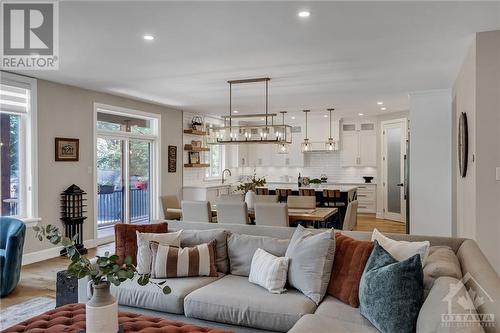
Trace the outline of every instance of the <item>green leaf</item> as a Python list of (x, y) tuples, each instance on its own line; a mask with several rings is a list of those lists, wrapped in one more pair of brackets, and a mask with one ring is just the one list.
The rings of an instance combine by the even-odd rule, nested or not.
[(72, 246), (73, 244), (72, 240), (70, 238), (66, 237), (62, 237), (61, 240), (61, 242), (62, 246), (67, 247)]
[(137, 281), (140, 286), (144, 286), (148, 284), (149, 282), (149, 275), (145, 274), (146, 275), (141, 275)]
[[(120, 258), (116, 255), (112, 255), (108, 258), (110, 262), (115, 262)], [(108, 251), (107, 253), (109, 253)]]
[(126, 265), (131, 265), (133, 261), (131, 256), (127, 256), (126, 258), (125, 256), (124, 263)]
[(168, 286), (164, 286), (162, 290), (165, 295), (170, 294), (171, 292), (171, 288)]
[(168, 281), (164, 280), (166, 281), (162, 281), (157, 284), (161, 286), (166, 283)]
[(35, 226), (31, 228), (36, 232), (39, 232), (40, 231), (40, 227), (39, 226)]

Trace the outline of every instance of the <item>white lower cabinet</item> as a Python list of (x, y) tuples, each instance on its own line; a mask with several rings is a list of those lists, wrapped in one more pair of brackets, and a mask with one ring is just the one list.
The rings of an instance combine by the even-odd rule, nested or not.
[(358, 213), (376, 213), (376, 184), (364, 184), (362, 185), (357, 185), (358, 189), (357, 188)]

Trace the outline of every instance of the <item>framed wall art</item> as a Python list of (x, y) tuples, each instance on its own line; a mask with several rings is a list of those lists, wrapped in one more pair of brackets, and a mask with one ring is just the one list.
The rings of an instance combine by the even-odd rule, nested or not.
[(79, 139), (71, 138), (55, 138), (55, 161), (79, 161)]

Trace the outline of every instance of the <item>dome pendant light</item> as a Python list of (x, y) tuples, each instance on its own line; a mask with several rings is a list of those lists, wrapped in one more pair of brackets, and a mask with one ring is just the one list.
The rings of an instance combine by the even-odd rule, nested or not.
[(278, 145), (278, 153), (281, 154), (288, 154), (289, 152), (289, 146), (287, 143), (286, 133), (285, 126), (285, 115), (288, 111), (279, 111), (282, 115), (283, 132), (278, 132), (277, 136), (278, 136), (279, 141), (281, 141)]
[(333, 138), (332, 133), (332, 111), (336, 110), (334, 108), (330, 108), (326, 110), (329, 111), (330, 123), (329, 139), (325, 142), (325, 150), (329, 152), (337, 151), (336, 142)]
[(305, 114), (305, 121), (306, 119), (305, 129), (306, 131), (304, 140), (302, 144), (301, 145), (301, 151), (303, 152), (307, 152), (311, 151), (311, 143), (309, 142), (308, 133), (308, 112), (309, 114), (310, 110), (303, 110), (303, 111)]

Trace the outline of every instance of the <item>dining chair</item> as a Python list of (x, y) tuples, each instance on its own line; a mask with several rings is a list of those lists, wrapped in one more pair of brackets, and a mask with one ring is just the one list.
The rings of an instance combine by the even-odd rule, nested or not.
[(290, 189), (283, 189), (277, 188), (275, 191), (275, 192), (278, 197), (278, 201), (281, 202), (286, 202), (288, 196), (292, 195), (292, 190)]
[(249, 221), (248, 214), (247, 204), (244, 202), (221, 202), (217, 204), (217, 219), (218, 223), (239, 224), (248, 224)]
[(256, 195), (255, 198), (255, 203), (277, 203), (278, 201), (278, 196), (276, 195)]
[(181, 209), (181, 205), (177, 196), (175, 195), (164, 195), (166, 196), (161, 196), (161, 200), (165, 219), (170, 220), (180, 220), (182, 215), (180, 212), (174, 212), (168, 211), (168, 208)]
[(217, 203), (224, 202), (243, 202), (244, 200), (244, 194), (238, 193), (236, 194), (221, 194), (217, 199)]
[(311, 209), (316, 208), (316, 197), (310, 196), (295, 196), (291, 195), (287, 197), (287, 204), (289, 209), (291, 208), (298, 209), (302, 208), (303, 209)]
[(347, 207), (345, 216), (343, 221), (342, 230), (350, 230), (348, 231), (354, 230), (355, 226), (356, 228), (357, 220), (358, 201), (354, 200), (349, 203)]
[(267, 188), (256, 188), (256, 194), (259, 195), (269, 195), (269, 189)]
[(316, 194), (316, 193), (315, 189), (309, 188), (299, 188), (299, 195), (302, 196), (315, 196)]
[(181, 204), (182, 208), (182, 220), (186, 221), (195, 222), (212, 222), (212, 215), (211, 206), (209, 201), (190, 201), (182, 200)]
[(278, 226), (283, 227), (289, 227), (288, 208), (287, 204), (283, 203), (272, 203), (262, 202), (255, 204), (255, 221), (256, 225)]

